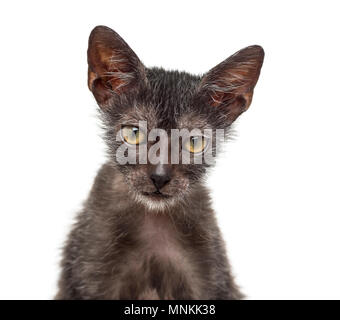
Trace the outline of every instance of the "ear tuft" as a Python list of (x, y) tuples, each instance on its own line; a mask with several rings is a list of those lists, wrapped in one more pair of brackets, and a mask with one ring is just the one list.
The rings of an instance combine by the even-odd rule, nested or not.
[(100, 106), (104, 106), (107, 101), (115, 94), (119, 95), (124, 93), (128, 90), (138, 89), (141, 84), (146, 82), (145, 68), (131, 48), (127, 44), (116, 32), (109, 28), (104, 26), (97, 26), (92, 31), (89, 38), (88, 55), (88, 84), (89, 88), (93, 93)]
[(247, 110), (250, 105), (252, 99), (253, 91), (259, 77), (264, 57), (264, 50), (259, 45), (253, 45), (245, 48), (239, 51), (209, 71), (203, 78), (201, 82), (199, 91), (206, 99), (209, 105), (220, 108), (226, 114), (229, 123), (233, 122), (241, 113)]

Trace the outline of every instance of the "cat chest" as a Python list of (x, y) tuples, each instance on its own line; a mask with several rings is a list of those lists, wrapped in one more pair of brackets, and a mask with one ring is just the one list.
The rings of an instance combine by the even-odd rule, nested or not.
[(126, 261), (123, 284), (120, 294), (121, 298), (134, 299), (174, 299), (174, 297), (192, 298), (193, 292), (197, 292), (197, 284), (195, 278), (195, 270), (194, 265), (179, 238), (178, 232), (173, 225), (169, 225), (166, 220), (161, 218), (151, 219), (145, 218), (138, 228), (137, 243), (136, 247), (131, 251)]

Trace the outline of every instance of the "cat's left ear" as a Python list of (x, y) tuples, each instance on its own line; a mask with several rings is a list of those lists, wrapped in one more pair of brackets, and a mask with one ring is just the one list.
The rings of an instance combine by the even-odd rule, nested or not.
[(203, 97), (206, 103), (213, 108), (219, 108), (225, 114), (228, 124), (232, 123), (240, 114), (248, 109), (252, 100), (253, 91), (259, 77), (264, 57), (264, 50), (259, 46), (254, 45), (244, 48), (216, 66), (203, 76), (199, 90), (199, 96)]
[(129, 46), (116, 32), (109, 28), (104, 26), (97, 26), (92, 31), (89, 38), (88, 53), (88, 85), (95, 97), (100, 107), (105, 108), (109, 99), (116, 95), (122, 95), (127, 93), (131, 94), (147, 83), (145, 69), (142, 63), (134, 52)]

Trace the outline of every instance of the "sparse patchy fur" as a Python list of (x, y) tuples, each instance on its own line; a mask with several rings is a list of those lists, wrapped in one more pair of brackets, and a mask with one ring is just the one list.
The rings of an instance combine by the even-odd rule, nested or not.
[[(232, 121), (247, 108), (262, 65), (263, 51), (257, 46), (246, 48), (240, 55), (233, 56), (202, 77), (176, 71), (166, 71), (160, 68), (145, 68), (131, 49), (114, 31), (105, 27), (96, 27), (90, 36), (89, 49), (89, 87), (99, 104), (108, 152), (108, 161), (99, 171), (87, 200), (77, 218), (64, 248), (61, 274), (57, 299), (239, 299), (244, 298), (234, 281), (226, 254), (225, 245), (216, 222), (208, 191), (203, 183), (208, 167), (207, 163), (186, 165), (180, 164), (171, 166), (171, 180), (162, 190), (166, 198), (157, 200), (147, 195), (155, 189), (148, 175), (156, 166), (151, 164), (119, 165), (116, 158), (116, 151), (120, 144), (115, 138), (122, 125), (142, 120), (147, 121), (149, 128), (160, 128), (167, 130), (174, 128), (224, 128), (228, 134)], [(229, 89), (218, 90), (229, 83)], [(232, 85), (236, 88), (233, 97)], [(251, 55), (251, 63), (246, 62)], [(225, 71), (232, 67), (232, 71)]]

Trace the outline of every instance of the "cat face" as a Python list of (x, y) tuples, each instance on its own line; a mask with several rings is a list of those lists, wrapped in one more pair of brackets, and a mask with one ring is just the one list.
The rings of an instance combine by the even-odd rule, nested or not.
[(112, 30), (106, 27), (99, 26), (92, 31), (89, 41), (88, 57), (89, 71), (88, 84), (100, 107), (102, 117), (106, 130), (105, 136), (111, 160), (123, 174), (133, 198), (150, 208), (161, 209), (185, 200), (201, 180), (206, 170), (212, 163), (212, 158), (216, 155), (217, 129), (227, 134), (230, 126), (235, 119), (249, 107), (255, 85), (258, 79), (264, 55), (262, 48), (258, 46), (248, 47), (240, 51), (218, 65), (202, 77), (191, 75), (183, 72), (167, 71), (157, 68), (145, 68), (136, 55), (120, 36)]

